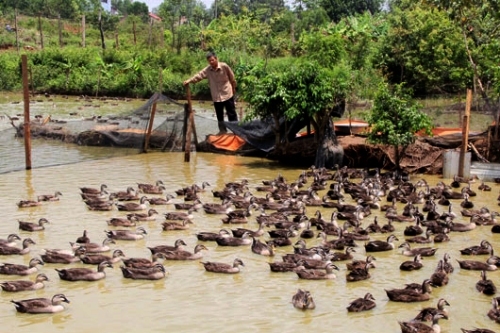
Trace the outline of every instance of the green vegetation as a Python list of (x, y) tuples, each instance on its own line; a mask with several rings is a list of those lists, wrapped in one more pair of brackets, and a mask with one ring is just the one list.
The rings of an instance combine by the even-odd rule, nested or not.
[[(182, 98), (186, 92), (181, 83), (206, 65), (205, 52), (212, 49), (234, 69), (239, 83), (238, 94), (250, 105), (247, 118), (271, 116), (275, 120), (301, 118), (310, 119), (318, 138), (322, 135), (332, 110), (340, 101), (345, 100), (351, 105), (381, 97), (380, 85), (395, 93), (409, 88), (413, 95), (403, 97), (422, 99), (429, 95), (463, 96), (466, 88), (475, 87), (491, 110), (492, 103), (500, 94), (500, 14), (496, 0), (479, 1), (405, 0), (381, 1), (295, 0), (290, 7), (284, 0), (218, 0), (217, 5), (207, 9), (200, 0), (166, 0), (154, 11), (161, 21), (150, 18), (144, 3), (127, 0), (110, 0), (117, 13), (111, 14), (101, 10), (100, 0), (4, 0), (0, 4), (0, 24), (14, 26), (17, 18), (20, 53), (28, 53), (35, 91), (71, 95), (149, 97), (158, 90), (174, 98)], [(0, 91), (15, 91), (21, 89), (20, 64), (15, 32), (2, 29), (0, 33)], [(208, 85), (200, 84), (192, 87), (193, 97), (201, 99), (209, 99)], [(411, 128), (426, 127), (427, 119), (414, 117)], [(407, 139), (397, 142), (387, 136), (388, 144), (407, 145)], [(436, 115), (445, 119), (447, 112), (441, 105)], [(372, 112), (390, 113), (383, 104)], [(85, 17), (85, 46), (82, 37), (82, 17)], [(386, 94), (387, 101), (403, 96)], [(403, 104), (400, 111), (414, 108), (410, 105)]]

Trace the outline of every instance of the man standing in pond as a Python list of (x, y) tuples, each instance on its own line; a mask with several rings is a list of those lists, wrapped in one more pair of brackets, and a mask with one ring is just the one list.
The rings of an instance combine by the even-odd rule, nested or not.
[(228, 133), (224, 122), (224, 109), (226, 109), (227, 116), (229, 121), (238, 121), (235, 106), (234, 96), (236, 89), (236, 83), (233, 71), (226, 63), (218, 61), (216, 54), (213, 52), (209, 52), (206, 56), (209, 65), (194, 76), (183, 83), (185, 86), (191, 83), (196, 83), (204, 79), (208, 79), (212, 98), (218, 122), (219, 130), (219, 134)]

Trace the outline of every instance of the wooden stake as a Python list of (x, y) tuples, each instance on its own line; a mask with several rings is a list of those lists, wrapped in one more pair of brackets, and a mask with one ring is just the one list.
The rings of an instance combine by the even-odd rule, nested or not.
[(18, 27), (18, 21), (17, 12), (17, 8), (15, 9), (14, 18), (14, 24), (16, 39), (17, 52), (19, 56), (20, 50), (19, 40)]
[(136, 44), (137, 39), (136, 36), (136, 27), (135, 18), (133, 18), (133, 41), (135, 46)]
[(62, 23), (60, 14), (58, 14), (58, 26), (59, 42), (60, 48), (63, 48), (63, 44), (62, 29)]
[(82, 46), (84, 49), (86, 46), (86, 39), (85, 41), (86, 35), (86, 28), (85, 15), (82, 15)]
[(147, 152), (147, 151), (149, 147), (150, 138), (152, 130), (154, 120), (157, 106), (157, 101), (155, 100), (152, 106), (152, 109), (150, 114), (150, 118), (148, 123), (148, 127), (143, 152)]
[(465, 158), (467, 150), (468, 144), (469, 129), (470, 119), (470, 112), (472, 100), (472, 90), (468, 89), (467, 92), (465, 115), (463, 116), (462, 131), (462, 144), (460, 152), (459, 162), (459, 166), (458, 175), (461, 177), (464, 177)]
[(21, 56), (22, 64), (22, 77), (23, 85), (24, 107), (24, 131), (25, 153), (25, 158), (26, 170), (30, 170), (32, 168), (31, 163), (31, 147), (30, 124), (30, 107), (29, 100), (30, 102), (29, 93), (28, 71), (27, 58), (26, 54)]
[(184, 152), (185, 152), (184, 162), (190, 162), (191, 139), (192, 133), (193, 123), (194, 119), (193, 118), (193, 114), (191, 102), (191, 93), (189, 85), (186, 86), (187, 94), (187, 109), (188, 113), (187, 117), (186, 136)]
[(40, 38), (41, 48), (43, 51), (44, 47), (44, 43), (43, 34), (42, 24), (41, 15), (38, 16), (39, 30)]

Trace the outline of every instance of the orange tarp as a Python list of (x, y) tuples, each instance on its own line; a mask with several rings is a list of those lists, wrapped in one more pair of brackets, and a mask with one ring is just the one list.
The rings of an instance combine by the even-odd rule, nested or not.
[(243, 139), (236, 135), (232, 134), (223, 134), (221, 135), (209, 135), (207, 138), (207, 142), (217, 148), (229, 151), (237, 151), (246, 143)]

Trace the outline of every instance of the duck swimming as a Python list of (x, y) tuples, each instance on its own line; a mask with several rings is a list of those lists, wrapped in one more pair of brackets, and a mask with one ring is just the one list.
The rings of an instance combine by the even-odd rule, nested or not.
[(444, 318), (448, 318), (448, 312), (445, 306), (450, 306), (450, 305), (444, 298), (440, 298), (437, 303), (437, 307), (427, 307), (422, 309), (417, 315), (414, 319), (414, 320), (423, 321), (432, 321), (434, 316), (439, 313), (443, 314)]
[(348, 305), (347, 310), (349, 312), (357, 312), (366, 311), (372, 309), (376, 306), (375, 299), (371, 293), (366, 293), (364, 297), (363, 298), (359, 298), (353, 301)]
[(157, 210), (151, 208), (146, 212), (148, 213), (140, 213), (138, 212), (130, 213), (126, 215), (127, 219), (128, 219), (132, 221), (152, 221), (156, 220), (156, 216), (159, 214)]
[(125, 255), (122, 250), (118, 249), (113, 251), (112, 256), (109, 256), (100, 254), (86, 255), (80, 255), (79, 257), (80, 261), (86, 264), (90, 264), (97, 265), (105, 261), (109, 262), (112, 264), (119, 262), (123, 257), (124, 259)]
[(124, 278), (139, 280), (157, 280), (165, 278), (166, 274), (166, 269), (161, 263), (157, 263), (150, 267), (139, 268), (120, 266)]
[(34, 231), (40, 231), (45, 229), (44, 224), (49, 223), (51, 223), (45, 218), (40, 218), (38, 222), (39, 223), (27, 222), (18, 220), (19, 225), (19, 229), (21, 230), (33, 232)]
[(9, 234), (7, 238), (5, 239), (0, 239), (0, 246), (15, 246), (16, 244), (16, 240), (21, 240), (21, 238), (16, 234)]
[(365, 248), (366, 252), (375, 252), (388, 251), (392, 250), (396, 247), (395, 246), (393, 242), (398, 240), (398, 238), (393, 234), (391, 234), (387, 239), (387, 241), (377, 240), (370, 241), (365, 244)]
[(15, 292), (31, 290), (37, 290), (41, 289), (45, 287), (44, 281), (49, 281), (48, 277), (43, 273), (39, 273), (36, 277), (34, 281), (26, 280), (4, 281), (0, 282), (0, 286), (3, 291), (10, 292)]
[(32, 258), (30, 261), (28, 266), (20, 264), (4, 263), (0, 264), (0, 274), (9, 275), (28, 275), (37, 272), (38, 270), (37, 266), (40, 265), (44, 265), (43, 261), (37, 258)]
[(147, 235), (147, 231), (142, 227), (138, 227), (135, 231), (127, 230), (128, 229), (120, 230), (115, 230), (105, 231), (106, 234), (108, 238), (116, 240), (138, 240), (142, 239)]
[(492, 295), (496, 294), (497, 289), (493, 281), (489, 279), (487, 279), (486, 275), (486, 271), (482, 270), (484, 271), (481, 271), (481, 280), (479, 280), (476, 284), (476, 290), (477, 290), (481, 293), (487, 295)]
[(412, 261), (404, 261), (400, 266), (400, 270), (407, 271), (419, 270), (420, 269), (423, 267), (421, 254), (417, 254)]
[(62, 302), (71, 303), (64, 294), (55, 294), (51, 299), (45, 298), (35, 298), (16, 301), (13, 300), (11, 301), (14, 305), (17, 311), (17, 312), (24, 313), (38, 314), (39, 313), (55, 313), (63, 311), (65, 309), (63, 305), (61, 305)]
[(203, 244), (199, 244), (195, 246), (194, 251), (193, 253), (188, 251), (165, 251), (164, 254), (165, 259), (170, 260), (194, 260), (201, 259), (203, 256), (202, 250), (209, 250)]
[(417, 291), (417, 290), (408, 288), (398, 289), (385, 290), (387, 295), (391, 301), (400, 302), (417, 302), (426, 301), (430, 299), (431, 286), (431, 282), (429, 279), (425, 279), (422, 284), (421, 287), (422, 290)]
[(111, 263), (107, 261), (99, 263), (97, 271), (87, 268), (76, 268), (60, 269), (56, 269), (57, 273), (62, 280), (69, 281), (95, 281), (103, 279), (106, 277), (104, 270), (107, 267), (113, 268)]
[(152, 247), (148, 247), (148, 248), (151, 252), (153, 255), (157, 253), (164, 253), (168, 251), (182, 251), (184, 250), (183, 246), (187, 246), (187, 244), (181, 239), (177, 239), (172, 247), (172, 245), (159, 245)]
[(234, 260), (232, 265), (224, 263), (206, 261), (208, 262), (201, 262), (203, 265), (206, 271), (216, 273), (234, 274), (240, 272), (240, 266), (244, 266), (244, 264), (242, 260), (238, 258), (234, 259)]
[(62, 193), (59, 191), (57, 191), (53, 194), (46, 194), (38, 195), (37, 198), (38, 201), (59, 201), (59, 196), (62, 196)]
[(30, 238), (27, 238), (23, 240), (22, 244), (22, 248), (15, 247), (11, 246), (1, 246), (0, 244), (0, 255), (23, 255), (28, 254), (30, 251), (29, 245), (37, 244)]
[(414, 256), (418, 254), (422, 256), (432, 256), (436, 253), (437, 249), (437, 248), (424, 247), (420, 248), (415, 248), (411, 249), (409, 244), (408, 242), (404, 242), (398, 247), (403, 249), (402, 254), (408, 256)]
[(441, 329), (438, 323), (438, 319), (444, 318), (446, 319), (443, 315), (438, 313), (433, 318), (432, 322), (432, 326), (429, 326), (423, 323), (414, 321), (404, 322), (399, 322), (401, 328), (401, 332), (404, 333), (416, 333), (414, 332), (423, 333), (440, 333)]
[(120, 203), (116, 203), (116, 206), (119, 211), (139, 211), (148, 209), (148, 207), (147, 203), (149, 203), (147, 198), (148, 197), (144, 196), (140, 198), (140, 202), (139, 203), (133, 202)]
[(335, 265), (330, 262), (326, 264), (325, 269), (303, 269), (297, 270), (295, 271), (299, 278), (303, 279), (312, 280), (336, 279), (336, 275), (333, 272), (333, 270), (339, 270), (339, 268)]
[(315, 303), (310, 292), (302, 289), (298, 289), (298, 290), (292, 297), (292, 303), (295, 308), (302, 310), (311, 310), (316, 308)]

